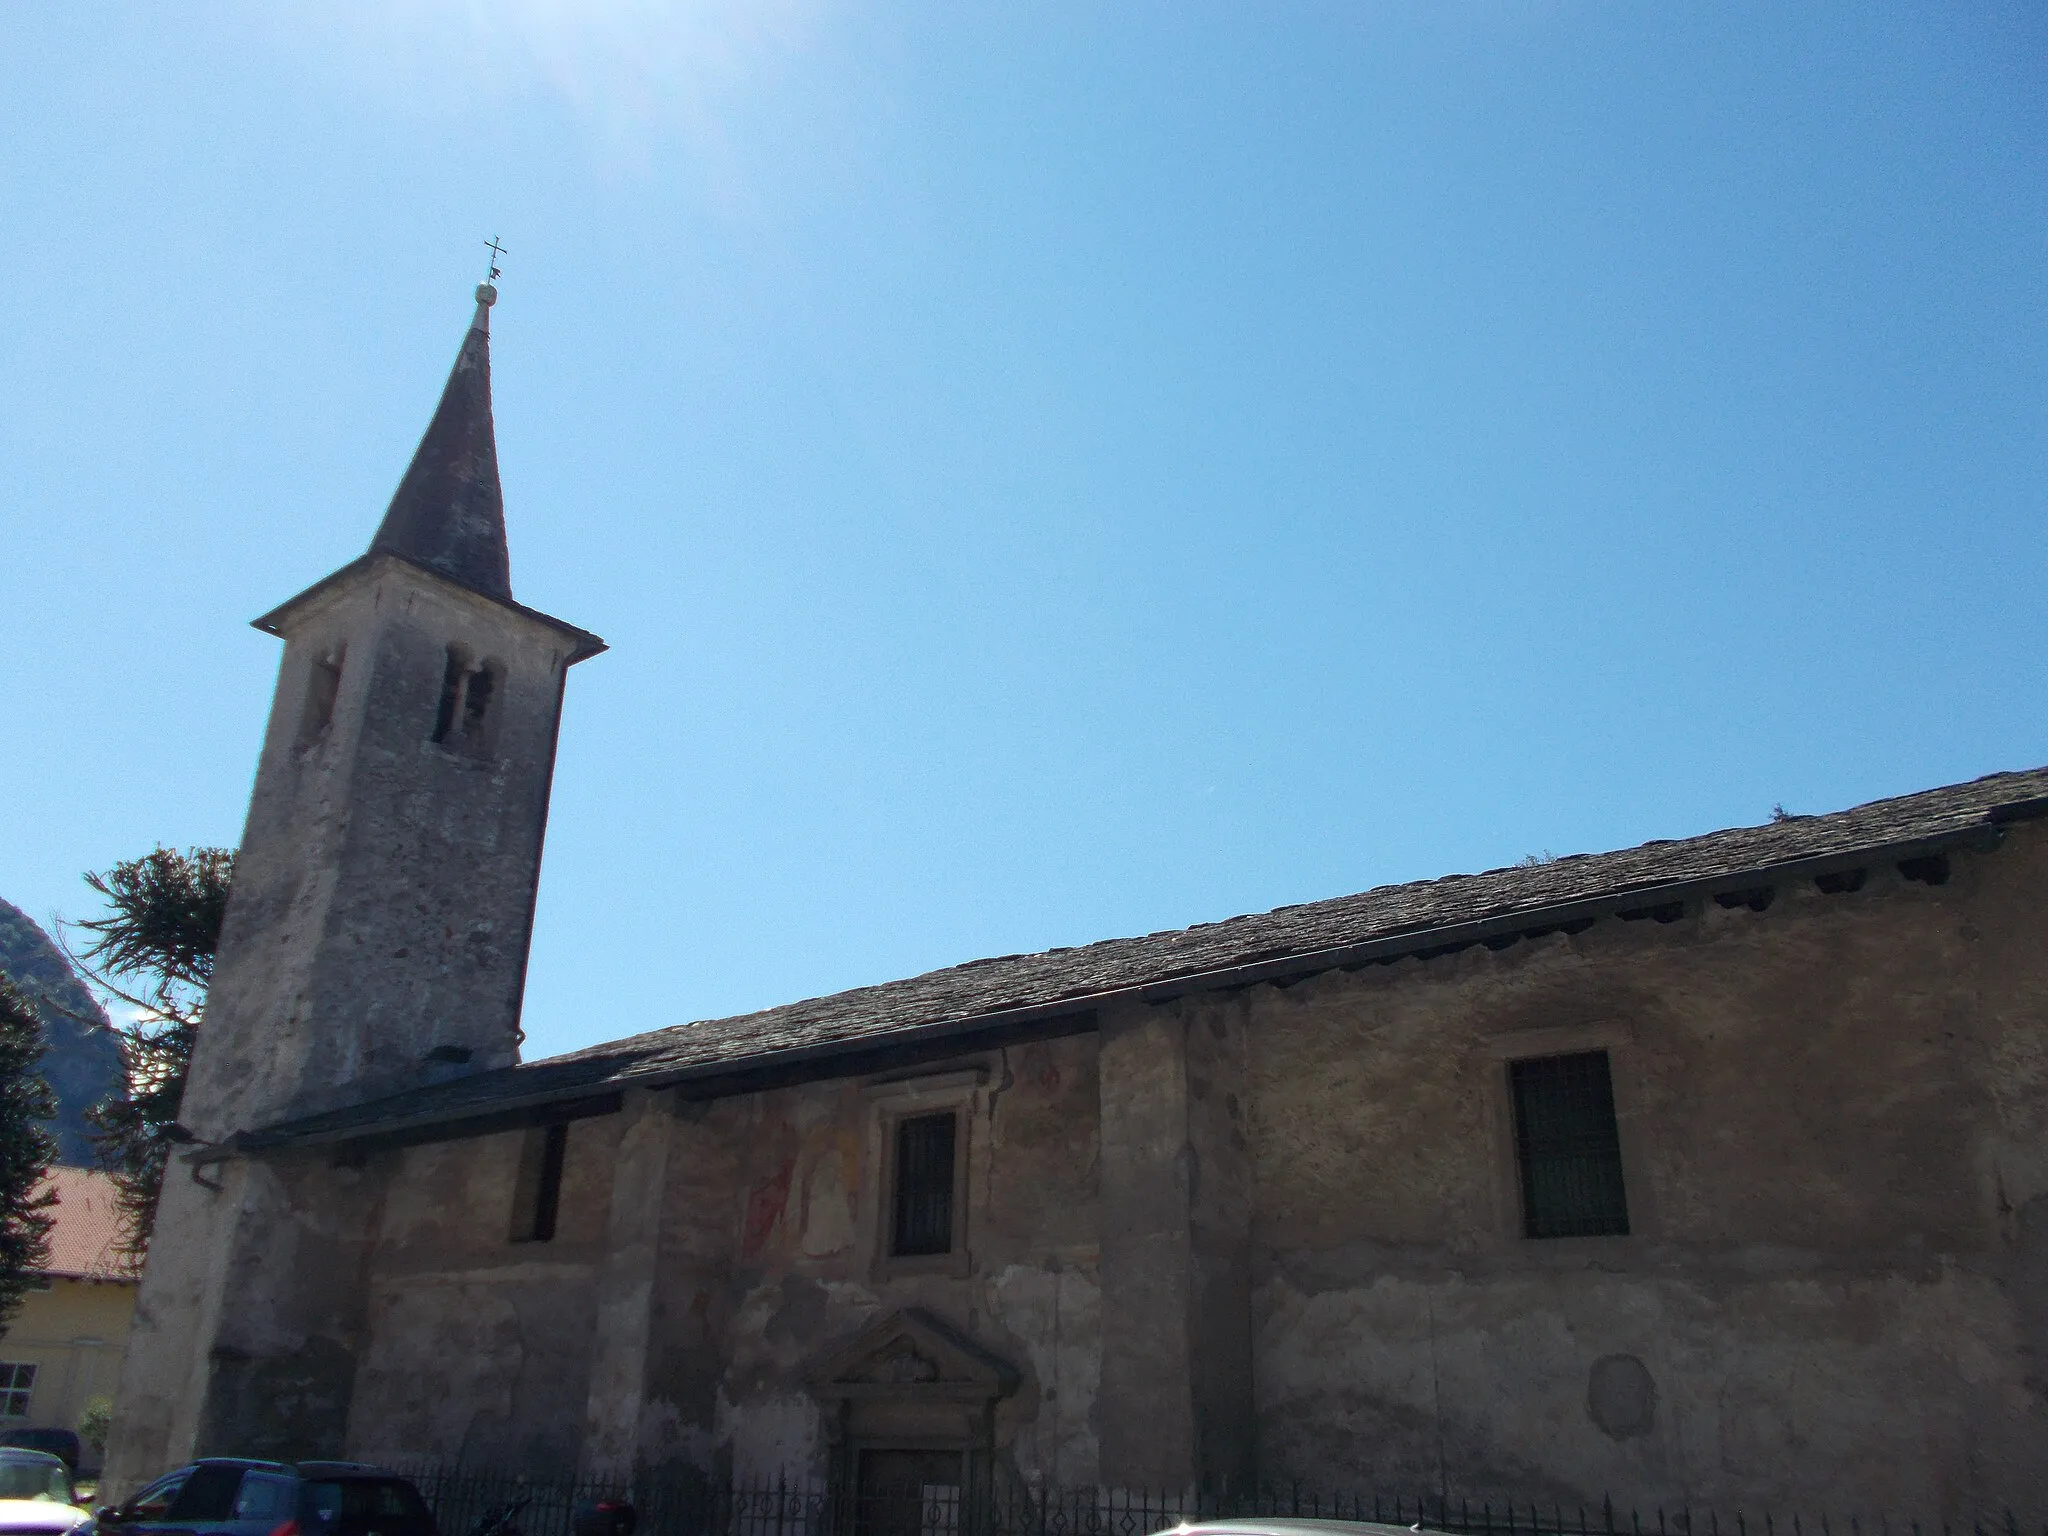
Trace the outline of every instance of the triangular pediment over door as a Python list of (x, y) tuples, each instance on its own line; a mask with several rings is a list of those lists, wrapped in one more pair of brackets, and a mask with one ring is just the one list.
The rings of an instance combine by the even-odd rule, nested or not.
[(884, 1314), (818, 1360), (807, 1374), (810, 1389), (825, 1407), (837, 1441), (849, 1447), (974, 1448), (989, 1444), (995, 1402), (1015, 1390), (1021, 1377), (1015, 1367), (942, 1319), (920, 1308)]

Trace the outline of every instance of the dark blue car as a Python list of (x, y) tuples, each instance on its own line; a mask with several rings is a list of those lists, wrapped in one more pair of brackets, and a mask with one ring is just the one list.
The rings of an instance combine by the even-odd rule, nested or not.
[(336, 1462), (283, 1463), (214, 1457), (181, 1467), (150, 1483), (118, 1507), (100, 1509), (95, 1522), (102, 1536), (439, 1536), (433, 1516), (415, 1487), (401, 1476), (373, 1466)]

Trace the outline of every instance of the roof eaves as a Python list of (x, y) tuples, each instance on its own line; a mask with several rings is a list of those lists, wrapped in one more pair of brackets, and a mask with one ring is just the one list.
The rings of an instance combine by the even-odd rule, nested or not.
[(1655, 907), (1765, 883), (1814, 878), (1881, 859), (1899, 860), (1956, 849), (1991, 850), (2003, 839), (1999, 824), (2048, 815), (2048, 796), (1977, 812), (1963, 825), (1916, 837), (1859, 843), (1826, 852), (1736, 867), (1684, 880), (1644, 882), (1449, 923), (1427, 923), (1363, 940), (1063, 997), (1040, 1003), (846, 1036), (832, 1040), (667, 1068), (627, 1069), (610, 1078), (462, 1104), (448, 1110), (293, 1133), (289, 1123), (245, 1135), (240, 1145), (249, 1152), (343, 1144), (437, 1130), (436, 1140), (488, 1132), (459, 1127), (526, 1111), (541, 1119), (546, 1108), (629, 1088), (653, 1091), (675, 1088), (691, 1099), (717, 1098), (796, 1081), (848, 1075), (847, 1059), (941, 1044), (964, 1050), (980, 1037), (1036, 1028), (1048, 1035), (1095, 1029), (1100, 1010), (1128, 1003), (1156, 1004), (1187, 996), (1296, 980), (1315, 974), (1396, 960), (1420, 950), (1446, 952), (1509, 936), (1551, 930), (1579, 919)]
[(263, 632), (282, 637), (284, 619), (296, 609), (381, 560), (390, 560), (426, 575), (448, 587), (495, 606), (510, 609), (559, 632), (572, 640), (571, 665), (606, 651), (609, 646), (597, 635), (512, 599), (476, 590), (421, 562), (394, 551), (373, 549), (319, 580), (310, 587), (252, 621), (251, 625)]

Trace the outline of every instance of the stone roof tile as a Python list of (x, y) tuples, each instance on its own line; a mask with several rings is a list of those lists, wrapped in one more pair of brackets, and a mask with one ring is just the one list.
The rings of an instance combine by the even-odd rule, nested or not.
[(1581, 903), (1649, 900), (1660, 890), (1703, 882), (1738, 881), (1774, 869), (1991, 830), (1998, 821), (2048, 812), (2048, 767), (1881, 800), (1832, 814), (1800, 817), (1608, 852), (1390, 886), (1193, 927), (1052, 950), (977, 960), (928, 973), (736, 1016), (674, 1026), (537, 1062), (492, 1071), (274, 1127), (254, 1142), (339, 1139), (608, 1091), (719, 1076), (806, 1057), (844, 1054), (942, 1032), (1085, 1010), (1098, 1002), (1256, 981), (1262, 964), (1274, 975), (1332, 967), (1373, 948), (1382, 956), (1424, 949), (1475, 924), (1534, 926)]

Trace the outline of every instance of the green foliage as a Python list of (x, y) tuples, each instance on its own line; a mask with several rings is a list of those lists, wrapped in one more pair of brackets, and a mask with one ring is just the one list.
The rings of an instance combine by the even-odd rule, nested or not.
[[(80, 954), (93, 976), (117, 996), (159, 1015), (195, 1021), (211, 976), (232, 878), (234, 851), (220, 848), (190, 848), (183, 852), (159, 847), (147, 855), (83, 877), (89, 886), (107, 900), (109, 915), (74, 925), (92, 936)], [(110, 983), (109, 977), (139, 983), (139, 996)]]
[(0, 1333), (15, 1314), (31, 1284), (47, 1262), (53, 1193), (39, 1189), (56, 1155), (56, 1143), (41, 1123), (55, 1114), (55, 1095), (37, 1070), (43, 1051), (41, 1024), (32, 999), (11, 983), (0, 977)]
[(104, 1396), (93, 1396), (86, 1401), (81, 1410), (75, 1428), (84, 1444), (94, 1452), (96, 1458), (103, 1457), (111, 1426), (113, 1406), (111, 1398)]
[(118, 1027), (126, 1090), (89, 1113), (99, 1165), (114, 1178), (125, 1223), (124, 1247), (138, 1261), (148, 1244), (165, 1169), (176, 1144), (173, 1136), (218, 945), (233, 872), (233, 850), (195, 847), (182, 852), (160, 847), (146, 855), (84, 878), (107, 901), (107, 915), (73, 925), (90, 936), (75, 957), (80, 969), (102, 989), (139, 1010), (133, 1019)]

